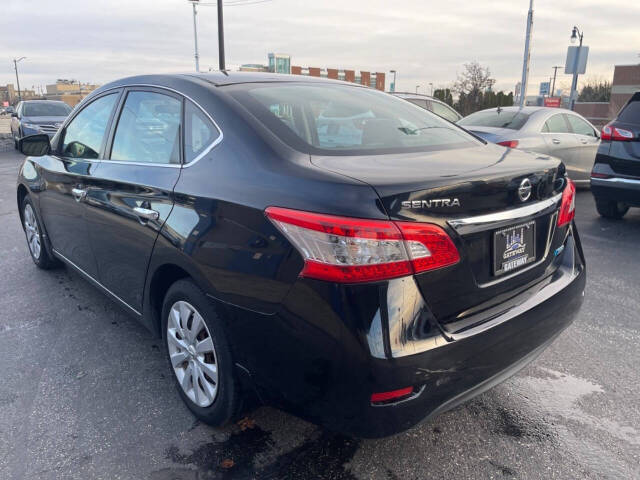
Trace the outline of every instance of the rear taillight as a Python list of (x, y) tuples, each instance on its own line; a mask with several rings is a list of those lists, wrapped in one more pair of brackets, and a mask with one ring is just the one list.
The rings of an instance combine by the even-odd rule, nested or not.
[(613, 177), (609, 174), (606, 174), (594, 172), (591, 172), (590, 176), (592, 177), (590, 178), (598, 178), (607, 179)]
[(454, 264), (459, 261), (459, 254), (451, 239), (441, 227), (432, 224), (359, 219), (314, 213), (269, 206), (264, 213), (283, 233), (301, 254), (305, 262), (301, 276), (342, 283), (367, 282), (405, 276)]
[(575, 213), (575, 203), (576, 191), (574, 183), (569, 179), (567, 179), (567, 184), (564, 189), (562, 195), (562, 199), (557, 222), (557, 226), (561, 227), (566, 225), (573, 220)]
[(630, 141), (634, 139), (634, 135), (631, 131), (617, 127), (608, 124), (603, 127), (601, 134), (601, 140), (626, 141)]
[(518, 140), (510, 140), (506, 141), (499, 142), (496, 144), (503, 146), (511, 148), (517, 148), (518, 144), (519, 144)]

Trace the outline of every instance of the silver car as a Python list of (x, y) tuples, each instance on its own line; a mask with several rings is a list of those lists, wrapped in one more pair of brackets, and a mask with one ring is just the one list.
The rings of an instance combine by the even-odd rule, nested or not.
[(578, 186), (589, 187), (590, 174), (600, 141), (600, 134), (594, 126), (579, 114), (565, 109), (542, 107), (499, 107), (476, 112), (460, 120), (459, 125), (488, 141), (509, 147), (547, 154), (560, 158), (566, 166), (568, 175)]
[(428, 110), (451, 122), (456, 122), (462, 118), (462, 115), (445, 103), (433, 97), (425, 95), (399, 92), (389, 92), (393, 95), (404, 99), (427, 110)]

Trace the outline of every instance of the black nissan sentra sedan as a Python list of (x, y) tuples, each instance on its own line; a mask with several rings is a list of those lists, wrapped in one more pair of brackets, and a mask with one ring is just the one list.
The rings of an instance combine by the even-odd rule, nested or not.
[(20, 150), (27, 155), (18, 177), (17, 200), (31, 255), (40, 269), (66, 264), (89, 280), (164, 340), (169, 366), (183, 400), (199, 419), (215, 426), (238, 416), (246, 398), (258, 399), (338, 431), (365, 437), (393, 434), (466, 401), (511, 376), (542, 352), (572, 321), (582, 302), (587, 271), (574, 219), (575, 189), (559, 160), (489, 144), (429, 112), (393, 96), (353, 84), (296, 76), (265, 74), (217, 73), (140, 76), (117, 81), (98, 89), (77, 106), (51, 142), (45, 134), (21, 138)]

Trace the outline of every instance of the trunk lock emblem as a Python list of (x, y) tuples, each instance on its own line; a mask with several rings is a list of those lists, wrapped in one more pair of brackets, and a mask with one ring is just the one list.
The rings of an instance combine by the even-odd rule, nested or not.
[(529, 179), (525, 178), (520, 184), (519, 188), (518, 189), (518, 195), (522, 203), (526, 201), (530, 198), (532, 190), (532, 185)]

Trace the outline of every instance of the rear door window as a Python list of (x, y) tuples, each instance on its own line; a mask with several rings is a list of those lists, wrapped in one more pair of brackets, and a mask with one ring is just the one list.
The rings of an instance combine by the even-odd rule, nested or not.
[(574, 133), (576, 134), (594, 137), (596, 136), (594, 129), (584, 120), (574, 115), (567, 115), (568, 120)]
[(204, 112), (191, 102), (187, 100), (185, 104), (185, 163), (191, 162), (208, 149), (219, 138), (220, 133), (216, 127)]
[(114, 137), (111, 152), (111, 160), (147, 163), (166, 164), (180, 164), (180, 130), (182, 106), (182, 101), (176, 97), (151, 91), (129, 91), (121, 111)]
[(62, 155), (66, 157), (76, 158), (95, 159), (99, 157), (103, 142), (105, 138), (106, 129), (118, 98), (118, 93), (112, 93), (101, 97), (93, 101), (82, 109), (73, 119), (65, 129), (64, 138), (62, 146)]
[(554, 133), (569, 133), (569, 129), (566, 121), (563, 114), (556, 114), (549, 118), (545, 123), (543, 130), (543, 132)]

